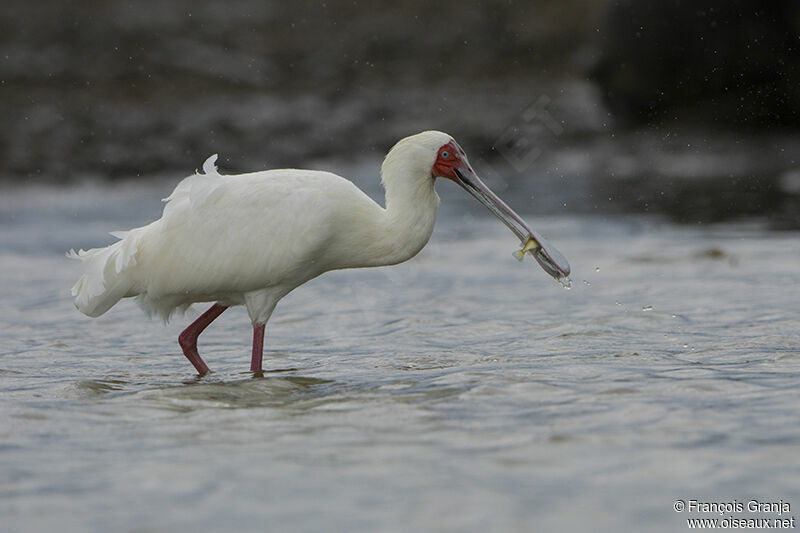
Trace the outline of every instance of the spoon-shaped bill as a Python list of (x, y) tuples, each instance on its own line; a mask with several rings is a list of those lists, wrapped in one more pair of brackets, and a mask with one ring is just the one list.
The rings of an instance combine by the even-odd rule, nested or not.
[[(535, 232), (506, 204), (485, 185), (469, 167), (462, 167), (454, 170), (459, 182), (462, 187), (503, 222), (520, 240), (523, 245), (523, 250), (530, 251), (543, 269), (550, 275), (556, 279), (566, 278), (570, 273), (570, 268), (569, 264), (562, 254), (552, 245)], [(530, 246), (531, 239), (535, 244)]]

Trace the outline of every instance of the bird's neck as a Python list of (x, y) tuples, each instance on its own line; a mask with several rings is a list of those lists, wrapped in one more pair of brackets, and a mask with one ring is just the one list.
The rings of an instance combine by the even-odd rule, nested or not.
[(434, 188), (434, 180), (429, 173), (411, 176), (407, 175), (396, 179), (391, 175), (386, 175), (385, 170), (383, 180), (386, 190), (386, 205), (381, 229), (385, 246), (384, 264), (395, 264), (409, 259), (417, 254), (427, 243), (433, 231), (439, 200)]
[(338, 246), (335, 250), (347, 250), (347, 253), (330, 261), (339, 268), (354, 268), (392, 265), (408, 260), (419, 252), (429, 240), (433, 230), (439, 199), (435, 191), (429, 162), (415, 162), (413, 158), (395, 158), (391, 152), (384, 162), (381, 173), (385, 192), (385, 209), (372, 202), (366, 209), (353, 211), (350, 215), (354, 219), (349, 231), (335, 235), (337, 239), (346, 241), (346, 245)]
[(384, 166), (382, 179), (386, 192), (386, 207), (382, 208), (373, 203), (374, 209), (363, 213), (363, 218), (353, 225), (353, 230), (339, 237), (352, 240), (352, 245), (344, 248), (349, 250), (347, 256), (339, 259), (340, 268), (367, 267), (392, 265), (408, 260), (419, 252), (429, 240), (433, 230), (439, 199), (433, 187), (433, 179), (430, 175), (426, 176), (403, 175), (389, 171)]

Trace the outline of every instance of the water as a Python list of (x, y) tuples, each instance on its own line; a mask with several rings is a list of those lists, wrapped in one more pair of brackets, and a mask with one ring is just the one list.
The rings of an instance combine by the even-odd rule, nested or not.
[(681, 531), (689, 514), (673, 511), (675, 499), (789, 501), (794, 515), (800, 503), (797, 408), (800, 397), (800, 340), (797, 335), (798, 233), (766, 231), (758, 222), (694, 227), (672, 225), (656, 218), (557, 216), (527, 220), (565, 254), (573, 267), (571, 290), (565, 290), (528, 257), (522, 264), (510, 257), (518, 243), (508, 231), (453, 188), (439, 186), (443, 201), (438, 227), (428, 247), (415, 259), (398, 267), (329, 273), (286, 297), (267, 326), (264, 379), (248, 374), (250, 327), (243, 309), (227, 311), (200, 339), (200, 350), (215, 373), (199, 379), (178, 349), (176, 337), (191, 315), (165, 326), (147, 319), (127, 300), (96, 321), (75, 311), (67, 291), (78, 275), (78, 265), (63, 258), (64, 249), (109, 243), (105, 232), (145, 223), (158, 213), (169, 186), (125, 186), (114, 188), (5, 190), (0, 201), (0, 507), (4, 531), (442, 531)]

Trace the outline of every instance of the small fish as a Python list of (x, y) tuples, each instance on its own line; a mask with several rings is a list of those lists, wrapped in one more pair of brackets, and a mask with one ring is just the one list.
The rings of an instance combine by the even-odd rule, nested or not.
[(522, 261), (526, 252), (529, 252), (544, 270), (550, 275), (557, 280), (561, 280), (568, 277), (570, 273), (570, 267), (568, 262), (554, 246), (550, 244), (539, 235), (532, 232), (530, 232), (521, 249), (514, 252), (514, 257)]
[(529, 236), (523, 247), (519, 250), (513, 252), (513, 255), (517, 260), (522, 261), (524, 258), (524, 254), (530, 250), (534, 250), (532, 253), (536, 254), (541, 247), (538, 241), (531, 236)]

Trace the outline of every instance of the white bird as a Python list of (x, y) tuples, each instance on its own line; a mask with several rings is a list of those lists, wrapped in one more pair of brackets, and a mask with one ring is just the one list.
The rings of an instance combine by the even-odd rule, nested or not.
[(569, 275), (569, 266), (565, 259), (483, 184), (472, 169), (463, 150), (449, 134), (429, 130), (400, 140), (387, 154), (380, 170), (385, 192), (385, 209), (346, 179), (325, 171), (289, 169), (269, 170), (238, 175), (220, 175), (215, 167), (216, 155), (206, 160), (202, 171), (181, 181), (166, 201), (162, 217), (146, 226), (112, 234), (121, 239), (108, 247), (68, 252), (68, 257), (82, 260), (83, 274), (72, 289), (76, 307), (91, 318), (103, 314), (122, 298), (135, 296), (143, 311), (168, 319), (173, 312), (199, 302), (215, 303), (178, 336), (184, 354), (201, 375), (211, 371), (197, 352), (197, 336), (230, 305), (245, 305), (253, 325), (251, 372), (261, 372), (264, 328), (277, 303), (295, 288), (325, 272), (338, 269), (393, 265), (414, 257), (425, 245), (432, 234), (439, 198), (433, 186), (437, 176), (455, 181), (498, 216), (521, 240), (524, 252), (529, 250), (547, 272), (558, 279)]

